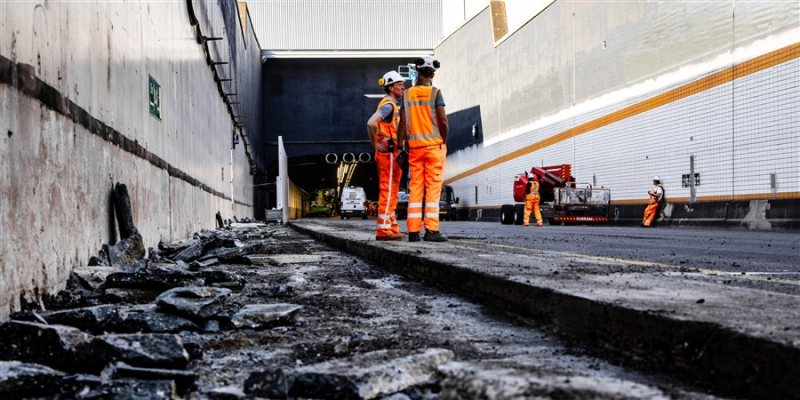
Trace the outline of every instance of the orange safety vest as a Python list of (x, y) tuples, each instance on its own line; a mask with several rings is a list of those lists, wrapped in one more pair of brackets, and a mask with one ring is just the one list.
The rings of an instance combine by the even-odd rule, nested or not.
[(382, 99), (378, 105), (377, 110), (379, 110), (386, 104), (391, 104), (393, 109), (392, 112), (392, 121), (389, 123), (384, 122), (382, 118), (378, 123), (379, 129), (378, 135), (381, 136), (383, 141), (388, 141), (388, 139), (397, 140), (397, 133), (400, 117), (398, 110), (397, 103), (391, 96), (387, 96)]
[(654, 190), (656, 192), (657, 192), (657, 188), (660, 187), (662, 188), (662, 193), (661, 198), (656, 201), (656, 197), (651, 195), (650, 197), (649, 195), (649, 204), (660, 203), (664, 202), (664, 191), (663, 186), (659, 184), (660, 185), (655, 185)]
[(532, 181), (529, 181), (530, 186), (528, 187), (530, 188), (527, 194), (528, 197), (539, 197), (539, 183), (535, 181), (531, 180)]
[(416, 148), (442, 144), (443, 140), (439, 132), (438, 121), (435, 108), (435, 100), (440, 90), (432, 86), (422, 85), (418, 85), (406, 90), (403, 100), (403, 105), (408, 133), (407, 141), (409, 148)]

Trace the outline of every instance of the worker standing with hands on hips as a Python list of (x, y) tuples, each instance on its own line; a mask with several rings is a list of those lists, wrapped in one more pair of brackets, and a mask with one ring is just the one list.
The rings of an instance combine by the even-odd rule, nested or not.
[(540, 202), (539, 185), (538, 178), (534, 175), (528, 172), (528, 181), (525, 192), (526, 196), (524, 214), (523, 226), (529, 226), (529, 222), (531, 211), (533, 211), (537, 222), (536, 226), (542, 226), (542, 220), (540, 208), (539, 206)]
[[(415, 61), (418, 77), (416, 85), (408, 89), (403, 99), (398, 133), (400, 145), (408, 144), (408, 161), (410, 173), (407, 224), (409, 233), (408, 242), (419, 241), (423, 221), (426, 232), (423, 240), (434, 242), (444, 242), (448, 240), (439, 233), (439, 203), (444, 171), (444, 164), (447, 152), (446, 143), (448, 132), (448, 124), (443, 96), (440, 90), (432, 85), (432, 80), (441, 63), (431, 57), (423, 57)], [(423, 210), (423, 195), (425, 206)]]
[(656, 215), (659, 206), (664, 200), (664, 191), (659, 176), (654, 176), (653, 179), (654, 189), (647, 192), (649, 196), (649, 202), (644, 214), (643, 221), (641, 225), (643, 227), (650, 227)]
[(397, 130), (400, 119), (400, 113), (398, 107), (398, 101), (403, 95), (405, 89), (404, 84), (405, 79), (395, 71), (389, 71), (379, 80), (379, 84), (387, 94), (379, 103), (377, 110), (368, 121), (367, 125), (370, 139), (374, 149), (379, 181), (379, 200), (377, 214), (377, 226), (376, 241), (392, 241), (403, 240), (404, 236), (400, 234), (395, 212), (398, 199), (399, 184), (402, 176), (402, 172), (396, 161), (398, 149)]

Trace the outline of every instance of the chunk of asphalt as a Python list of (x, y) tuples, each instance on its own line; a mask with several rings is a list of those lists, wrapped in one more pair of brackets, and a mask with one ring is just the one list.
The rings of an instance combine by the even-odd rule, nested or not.
[(109, 262), (112, 266), (128, 266), (136, 264), (139, 261), (143, 259), (146, 253), (142, 237), (140, 233), (136, 232), (129, 237), (121, 240), (113, 245), (104, 244), (102, 248), (108, 258)]
[(82, 391), (76, 397), (82, 400), (97, 400), (114, 399), (137, 400), (141, 399), (154, 400), (169, 400), (178, 398), (174, 381), (168, 380), (148, 380), (123, 379), (119, 380), (113, 380), (104, 382), (100, 385), (93, 388)]
[(276, 326), (294, 325), (295, 316), (303, 307), (298, 305), (285, 303), (278, 304), (253, 304), (245, 306), (231, 317), (231, 322), (235, 328), (260, 329), (264, 329)]
[(200, 242), (198, 239), (190, 239), (184, 241), (172, 243), (165, 243), (161, 242), (158, 244), (158, 248), (161, 253), (161, 255), (170, 258), (175, 254), (180, 252)]
[(176, 261), (178, 260), (187, 262), (191, 262), (201, 255), (205, 244), (201, 241), (197, 241), (188, 247), (182, 250), (172, 257)]
[(210, 267), (210, 266), (219, 265), (220, 263), (218, 258), (208, 258), (210, 259), (205, 259), (202, 261), (197, 260), (192, 262), (190, 265), (190, 269), (195, 270), (197, 270)]
[(146, 305), (138, 305), (126, 307), (122, 306), (118, 308), (121, 319), (117, 325), (109, 328), (107, 331), (120, 333), (177, 333), (183, 331), (196, 331), (200, 328), (192, 321), (174, 314), (158, 312), (155, 305), (150, 304)]
[(178, 394), (185, 395), (194, 389), (197, 376), (194, 372), (182, 370), (134, 367), (123, 362), (116, 362), (108, 365), (101, 375), (106, 378), (120, 379), (127, 378), (142, 380), (157, 380), (174, 381)]
[(266, 224), (260, 223), (240, 223), (234, 222), (236, 223), (231, 223), (229, 226), (231, 230), (238, 231), (248, 231), (266, 227)]
[(107, 277), (111, 274), (129, 272), (126, 268), (121, 267), (103, 266), (81, 266), (73, 269), (71, 273), (71, 278), (77, 282), (83, 288), (91, 290), (95, 290), (101, 287), (105, 282)]
[(570, 398), (603, 399), (640, 399), (667, 400), (673, 398), (669, 393), (665, 393), (660, 389), (635, 382), (612, 377), (580, 375), (566, 375), (544, 370), (536, 370), (534, 374), (529, 370), (519, 369), (502, 365), (492, 366), (487, 363), (478, 364), (459, 362), (450, 362), (439, 367), (439, 371), (444, 375), (441, 384), (440, 398), (486, 398), (489, 393), (492, 399), (503, 400), (526, 398), (562, 398), (566, 392)]
[(73, 327), (58, 325), (48, 325), (19, 321), (8, 321), (0, 325), (0, 360), (15, 360), (46, 365), (60, 370), (72, 372), (85, 370), (80, 363), (74, 363), (77, 356), (77, 349), (90, 343), (93, 337)]
[(92, 364), (96, 370), (101, 370), (110, 362), (119, 360), (133, 366), (147, 368), (178, 369), (185, 369), (188, 363), (189, 357), (179, 336), (172, 334), (109, 334), (96, 337), (87, 345), (79, 347), (86, 362)]
[(289, 264), (312, 263), (322, 263), (323, 257), (319, 255), (295, 254), (280, 254), (282, 255), (260, 256), (246, 256), (245, 258), (253, 265), (272, 265)]
[(64, 374), (41, 364), (24, 363), (17, 361), (0, 361), (0, 398), (6, 399), (10, 399), (51, 396), (59, 392), (59, 383)]
[(122, 320), (118, 307), (114, 305), (101, 305), (90, 307), (44, 312), (40, 314), (49, 324), (64, 325), (70, 326), (96, 334), (102, 334), (103, 332), (113, 330)]
[(202, 256), (197, 259), (200, 261), (216, 258), (222, 263), (235, 261), (243, 259), (245, 256), (253, 254), (271, 254), (274, 250), (274, 246), (267, 242), (259, 242), (242, 247), (222, 248), (217, 249), (202, 255)]
[(194, 320), (205, 319), (219, 314), (222, 310), (222, 306), (225, 299), (231, 292), (229, 289), (198, 286), (192, 287), (182, 287), (169, 290), (163, 293), (156, 298), (156, 303), (160, 310)]
[(106, 281), (104, 287), (111, 288), (125, 288), (157, 290), (165, 290), (177, 287), (192, 286), (201, 286), (205, 283), (203, 279), (192, 272), (171, 268), (156, 268), (143, 270), (136, 272), (127, 272), (113, 273), (106, 277)]
[(228, 386), (220, 387), (212, 389), (203, 393), (206, 397), (212, 400), (234, 400), (245, 399), (247, 396), (242, 389), (237, 386), (230, 385)]
[(237, 274), (231, 272), (219, 270), (207, 270), (196, 273), (205, 280), (204, 281), (205, 286), (224, 287), (233, 290), (241, 290), (245, 285), (245, 280)]
[(423, 384), (434, 377), (438, 366), (454, 359), (453, 351), (444, 349), (427, 349), (419, 353), (404, 356), (397, 351), (383, 350), (367, 353), (344, 359), (338, 359), (298, 368), (289, 375), (290, 396), (326, 399), (339, 399), (343, 400), (358, 399), (372, 399), (398, 392), (415, 385)]
[(106, 288), (102, 290), (106, 301), (119, 304), (145, 304), (154, 302), (157, 296), (163, 292), (163, 289), (146, 289), (118, 288)]
[(251, 373), (244, 383), (244, 393), (253, 396), (274, 399), (286, 399), (288, 396), (288, 385), (286, 377), (282, 369), (268, 369), (267, 370)]

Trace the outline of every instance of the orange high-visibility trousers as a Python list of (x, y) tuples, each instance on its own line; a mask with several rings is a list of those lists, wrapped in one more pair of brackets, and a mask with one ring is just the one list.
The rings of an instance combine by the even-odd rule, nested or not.
[(658, 205), (659, 207), (660, 202), (656, 202), (651, 200), (645, 210), (642, 224), (649, 227), (654, 219), (657, 213)]
[(399, 185), (402, 176), (402, 172), (396, 162), (396, 153), (375, 151), (375, 159), (377, 167), (379, 183), (379, 199), (377, 213), (377, 231), (376, 236), (380, 237), (395, 234), (399, 234), (399, 227), (396, 221), (396, 217), (395, 210), (397, 205)]
[(535, 217), (537, 222), (537, 226), (542, 226), (542, 218), (540, 208), (539, 206), (540, 202), (540, 197), (538, 193), (534, 195), (530, 194), (526, 196), (526, 200), (525, 204), (523, 225), (528, 227), (531, 211), (533, 211)]
[[(441, 188), (443, 180), (443, 167), (446, 149), (442, 144), (409, 149), (408, 159), (410, 172), (407, 223), (408, 230), (411, 234), (420, 232), (424, 222), (425, 231), (439, 231), (439, 204)], [(424, 193), (425, 210), (422, 206)]]

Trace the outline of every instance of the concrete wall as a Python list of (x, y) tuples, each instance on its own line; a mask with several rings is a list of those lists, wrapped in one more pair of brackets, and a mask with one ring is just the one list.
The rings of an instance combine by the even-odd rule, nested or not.
[[(671, 201), (689, 201), (691, 188), (682, 186), (682, 176), (689, 173), (691, 155), (701, 182), (696, 188), (696, 201), (740, 201), (800, 198), (800, 115), (799, 72), (800, 4), (791, 2), (578, 2), (558, 0), (501, 43), (493, 43), (489, 12), (487, 8), (436, 47), (435, 54), (443, 66), (433, 83), (444, 90), (448, 113), (465, 115), (453, 127), (456, 147), (447, 159), (446, 181), (453, 185), (464, 207), (489, 208), (512, 202), (513, 176), (535, 165), (572, 164), (577, 180), (611, 188), (613, 200), (620, 204), (643, 203), (653, 175), (661, 175)], [(482, 128), (476, 138), (464, 138), (474, 122)]]
[[(251, 32), (247, 48), (237, 14), (224, 9), (237, 6), (232, 2), (112, 2), (6, 2), (0, 3), (0, 189), (0, 320), (27, 301), (34, 301), (63, 287), (72, 267), (85, 264), (106, 243), (115, 242), (117, 235), (111, 215), (109, 192), (116, 181), (126, 184), (131, 195), (134, 220), (148, 247), (189, 237), (196, 230), (215, 227), (214, 213), (221, 212), (224, 218), (253, 215), (251, 166), (255, 155), (248, 155), (243, 144), (230, 151), (233, 130), (255, 137), (260, 127), (260, 119), (245, 127), (231, 115), (239, 115), (220, 93), (237, 90), (247, 103), (258, 99), (261, 73), (260, 51)], [(148, 79), (151, 75), (161, 85), (162, 119), (149, 115)], [(208, 60), (232, 60), (228, 71), (218, 65), (217, 80)], [(198, 44), (198, 35), (226, 39)]]

